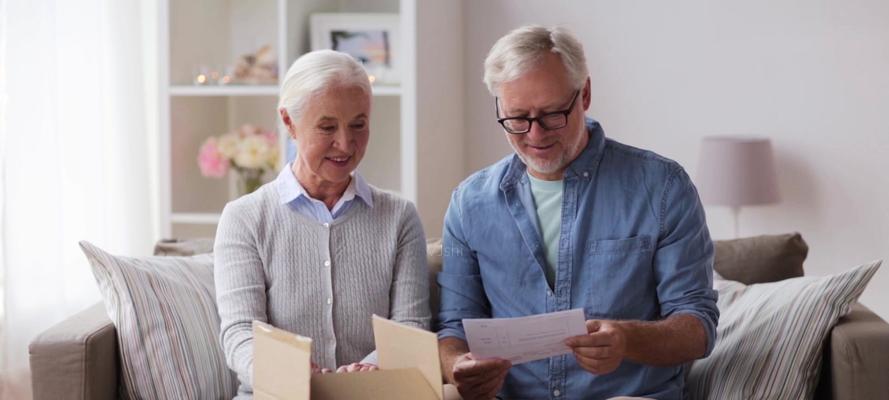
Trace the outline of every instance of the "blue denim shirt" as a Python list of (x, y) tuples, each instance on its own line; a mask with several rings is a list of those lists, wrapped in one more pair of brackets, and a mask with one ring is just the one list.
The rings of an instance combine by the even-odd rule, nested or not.
[[(441, 288), (441, 308), (438, 324), (438, 338), (455, 337), (465, 339), (462, 318), (513, 317), (582, 308), (587, 319), (658, 320), (677, 314), (690, 314), (700, 319), (707, 333), (707, 355), (712, 351), (718, 318), (715, 292), (712, 288), (713, 247), (697, 191), (681, 166), (661, 156), (607, 139), (598, 123), (587, 119), (588, 145), (565, 171), (557, 277), (552, 291), (544, 275), (545, 254), (524, 164), (515, 154), (470, 176), (455, 189), (445, 219), (443, 238), (443, 270), (437, 278)], [(627, 395), (666, 399), (682, 399), (684, 388), (683, 366), (653, 367), (624, 360), (616, 371), (599, 377), (582, 369), (571, 354), (512, 366), (500, 395), (510, 399), (596, 399)]]

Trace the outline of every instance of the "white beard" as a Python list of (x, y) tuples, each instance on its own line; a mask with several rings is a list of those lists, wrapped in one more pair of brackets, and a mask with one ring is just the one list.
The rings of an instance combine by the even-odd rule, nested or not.
[(526, 165), (529, 168), (536, 172), (543, 174), (551, 174), (556, 172), (563, 168), (568, 164), (565, 161), (565, 154), (560, 154), (558, 158), (540, 163), (530, 157), (527, 157), (513, 147), (515, 153)]
[[(566, 167), (572, 160), (567, 160), (568, 155), (569, 153), (563, 151), (554, 159), (545, 161), (542, 163), (532, 158), (521, 153), (517, 147), (512, 141), (508, 141), (514, 152), (526, 166), (536, 172), (543, 174), (552, 174)], [(574, 153), (577, 149), (569, 149), (570, 153)]]

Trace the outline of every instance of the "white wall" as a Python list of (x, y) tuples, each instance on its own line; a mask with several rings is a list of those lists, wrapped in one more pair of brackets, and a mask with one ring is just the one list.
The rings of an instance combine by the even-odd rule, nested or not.
[(440, 237), (442, 233), (442, 222), (453, 189), (464, 177), (465, 168), (464, 141), (464, 84), (463, 65), (464, 47), (462, 3), (449, 1), (429, 1), (420, 3), (416, 9), (417, 30), (416, 34), (417, 88), (417, 153), (418, 177), (417, 206), (427, 237)]
[[(694, 177), (700, 138), (704, 135), (746, 133), (770, 136), (773, 140), (783, 201), (780, 205), (744, 209), (741, 216), (741, 235), (800, 231), (811, 247), (805, 271), (817, 275), (839, 272), (866, 261), (889, 256), (889, 58), (889, 3), (877, 0), (827, 1), (782, 0), (734, 2), (688, 1), (590, 1), (464, 0), (465, 35), (466, 153), (467, 174), (511, 152), (494, 120), (492, 100), (481, 83), (483, 58), (494, 41), (511, 29), (529, 23), (566, 26), (576, 32), (584, 44), (592, 77), (593, 97), (590, 115), (602, 122), (608, 136), (629, 144), (649, 149), (681, 162)], [(860, 301), (889, 320), (889, 263), (874, 278)], [(708, 219), (714, 238), (731, 237), (731, 215), (724, 209), (708, 208)]]

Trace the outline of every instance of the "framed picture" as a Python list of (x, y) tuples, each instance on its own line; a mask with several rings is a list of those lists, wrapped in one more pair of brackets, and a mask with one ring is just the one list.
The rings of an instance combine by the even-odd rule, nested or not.
[(399, 85), (399, 30), (400, 20), (398, 14), (358, 14), (336, 13), (311, 14), (310, 24), (311, 28), (311, 45), (313, 50), (331, 49), (350, 54), (364, 65), (374, 85)]

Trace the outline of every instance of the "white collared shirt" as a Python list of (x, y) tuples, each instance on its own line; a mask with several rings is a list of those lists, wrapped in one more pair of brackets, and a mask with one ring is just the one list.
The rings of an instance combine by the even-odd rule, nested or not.
[(307, 217), (320, 223), (330, 223), (347, 212), (352, 206), (356, 199), (360, 199), (369, 207), (373, 207), (373, 201), (369, 185), (357, 171), (353, 172), (351, 181), (343, 194), (332, 209), (328, 209), (324, 202), (311, 197), (305, 189), (298, 181), (292, 171), (291, 163), (287, 163), (274, 181), (279, 195), (280, 203), (288, 206), (295, 211)]

